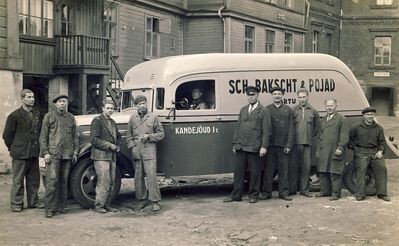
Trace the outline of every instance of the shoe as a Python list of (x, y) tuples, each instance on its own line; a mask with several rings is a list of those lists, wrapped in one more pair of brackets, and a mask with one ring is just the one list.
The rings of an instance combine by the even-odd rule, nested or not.
[(13, 207), (11, 208), (13, 212), (21, 212), (22, 211), (22, 207)]
[(329, 196), (323, 193), (319, 192), (320, 193), (317, 193), (316, 192), (315, 197), (322, 197)]
[(111, 206), (105, 206), (105, 209), (109, 212), (119, 212), (119, 210)]
[(338, 196), (332, 196), (332, 198), (331, 196), (329, 200), (331, 201), (335, 201), (340, 199), (340, 197)]
[(54, 216), (54, 213), (53, 212), (49, 210), (50, 211), (46, 211), (45, 214), (45, 218), (50, 218)]
[(280, 196), (280, 199), (282, 199), (286, 201), (293, 201), (291, 200), (293, 199), (288, 196)]
[(300, 195), (310, 198), (308, 197), (313, 197), (313, 195), (309, 192), (304, 192), (299, 194), (302, 194)]
[(144, 208), (148, 205), (148, 201), (147, 200), (144, 200), (140, 201), (136, 207), (136, 209), (139, 209), (140, 210)]
[(63, 209), (59, 209), (58, 213), (59, 211), (59, 213), (64, 214), (68, 212), (69, 211), (65, 208), (61, 208)]
[(390, 197), (386, 195), (378, 195), (377, 197), (382, 200), (388, 202), (390, 201)]
[(266, 200), (271, 199), (271, 195), (268, 195), (264, 193), (260, 193), (259, 196), (259, 198), (257, 199), (262, 200)]
[(257, 203), (258, 201), (258, 199), (256, 198), (250, 198), (249, 201), (249, 203)]
[(366, 198), (362, 197), (359, 197), (357, 196), (355, 197), (356, 201), (362, 201)]
[(153, 202), (152, 206), (152, 210), (155, 211), (159, 211), (161, 209), (158, 203), (159, 202)]
[(103, 207), (99, 207), (101, 208), (95, 208), (94, 211), (98, 213), (107, 213), (107, 210)]
[(239, 199), (241, 200), (233, 199), (232, 197), (228, 197), (224, 199), (223, 198), (223, 202), (227, 202), (226, 203), (228, 202), (241, 201), (243, 200)]

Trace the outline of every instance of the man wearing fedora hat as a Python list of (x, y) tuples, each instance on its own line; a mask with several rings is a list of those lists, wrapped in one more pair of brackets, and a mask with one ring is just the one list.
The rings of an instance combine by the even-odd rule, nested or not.
[(269, 143), (270, 133), (270, 117), (269, 113), (261, 104), (258, 100), (259, 94), (259, 88), (252, 86), (248, 86), (246, 89), (247, 99), (249, 104), (241, 108), (238, 118), (238, 120), (233, 139), (233, 152), (235, 153), (236, 159), (234, 166), (234, 187), (229, 197), (226, 198), (222, 201), (226, 202), (241, 201), (244, 189), (244, 183), (245, 173), (248, 167), (250, 174), (249, 192), (248, 194), (250, 203), (254, 203), (258, 201), (261, 181), (261, 158), (265, 157)]
[(137, 208), (141, 209), (148, 205), (148, 201), (152, 203), (152, 211), (160, 211), (159, 201), (161, 200), (161, 196), (157, 180), (156, 170), (157, 166), (156, 151), (156, 143), (160, 141), (164, 138), (164, 131), (161, 123), (156, 115), (148, 112), (147, 105), (147, 98), (143, 95), (138, 95), (134, 98), (134, 102), (137, 107), (137, 111), (133, 112), (128, 123), (126, 140), (127, 142), (128, 148), (132, 150), (133, 163), (135, 168), (135, 175), (134, 179), (136, 200), (137, 198), (140, 202)]
[(372, 107), (367, 107), (362, 111), (363, 117), (363, 121), (353, 125), (349, 133), (350, 139), (350, 145), (354, 149), (356, 169), (357, 174), (356, 179), (356, 192), (355, 197), (357, 201), (365, 200), (365, 178), (368, 166), (371, 166), (375, 177), (377, 193), (377, 197), (385, 201), (391, 201), (387, 193), (387, 170), (383, 156), (386, 146), (384, 131), (382, 127), (374, 121), (376, 109)]
[(272, 197), (273, 183), (274, 174), (276, 169), (278, 173), (278, 186), (279, 198), (289, 201), (293, 200), (288, 196), (289, 194), (288, 172), (290, 156), (294, 141), (294, 130), (293, 117), (294, 113), (291, 108), (283, 103), (284, 89), (278, 86), (271, 88), (270, 92), (273, 98), (273, 103), (266, 107), (270, 113), (272, 130), (271, 135), (271, 139), (269, 151), (267, 157), (267, 161), (263, 172), (262, 187), (262, 195), (261, 199), (268, 199)]
[(47, 113), (44, 117), (39, 141), (40, 143), (40, 156), (44, 158), (46, 165), (45, 203), (45, 217), (48, 218), (52, 217), (56, 212), (66, 213), (68, 189), (68, 183), (69, 173), (71, 166), (71, 162), (76, 162), (79, 148), (78, 133), (74, 116), (67, 111), (68, 101), (68, 95), (58, 95), (53, 101), (57, 109)]

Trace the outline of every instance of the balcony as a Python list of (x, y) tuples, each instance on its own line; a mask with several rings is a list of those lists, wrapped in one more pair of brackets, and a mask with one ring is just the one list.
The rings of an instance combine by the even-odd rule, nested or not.
[(109, 54), (109, 40), (108, 38), (83, 35), (57, 35), (55, 38), (55, 56), (54, 71), (58, 74), (83, 72), (89, 69), (102, 73), (109, 73), (110, 63)]

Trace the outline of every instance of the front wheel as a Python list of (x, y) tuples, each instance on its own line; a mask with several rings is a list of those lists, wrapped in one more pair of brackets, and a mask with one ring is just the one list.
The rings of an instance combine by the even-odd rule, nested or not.
[[(352, 193), (356, 193), (356, 176), (357, 174), (355, 164), (354, 162), (350, 162), (346, 167), (343, 178), (344, 184), (347, 189)], [(367, 169), (365, 180), (366, 178), (366, 195), (367, 195), (371, 196), (376, 194), (376, 185), (375, 181), (374, 176), (370, 168)]]
[[(83, 159), (79, 160), (73, 169), (71, 173), (70, 180), (70, 188), (73, 198), (82, 206), (86, 208), (93, 208), (95, 201), (95, 196), (96, 194), (95, 189), (97, 182), (97, 178), (95, 170), (93, 161), (88, 157), (84, 157)], [(112, 191), (111, 192), (111, 202), (115, 199), (119, 193), (121, 185), (121, 176), (120, 172), (118, 168), (116, 168), (115, 183)]]

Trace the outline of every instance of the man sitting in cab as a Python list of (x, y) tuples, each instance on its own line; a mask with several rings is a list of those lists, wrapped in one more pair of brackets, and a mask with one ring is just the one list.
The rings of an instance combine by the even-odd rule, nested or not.
[(204, 99), (203, 101), (203, 91), (198, 87), (197, 87), (192, 90), (192, 99), (193, 99), (190, 105), (189, 109), (191, 110), (195, 110), (208, 109), (208, 107), (205, 101)]

